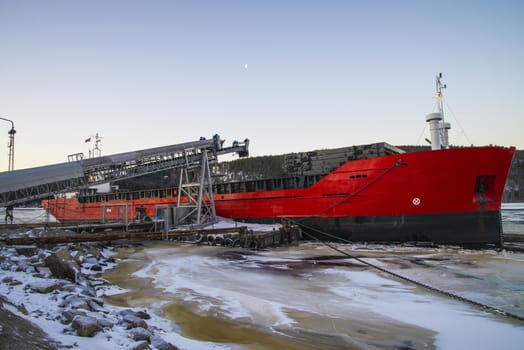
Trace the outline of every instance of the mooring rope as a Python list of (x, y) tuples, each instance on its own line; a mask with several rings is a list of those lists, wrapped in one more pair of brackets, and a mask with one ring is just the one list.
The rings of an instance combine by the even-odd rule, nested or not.
[[(521, 321), (524, 321), (524, 317), (480, 302), (467, 298), (451, 292), (446, 291), (430, 285), (399, 274), (364, 260), (358, 257), (348, 253), (338, 248), (327, 242), (321, 240), (303, 230), (304, 234), (322, 244), (346, 256), (370, 267), (397, 278), (415, 285), (445, 296), (454, 299), (467, 303), (496, 314)], [(333, 237), (333, 235), (311, 227), (306, 227), (309, 229), (328, 236)], [(343, 239), (339, 237), (341, 241), (350, 242)], [(289, 221), (294, 222), (294, 219)], [(303, 226), (303, 224), (296, 223)]]
[(395, 254), (391, 254), (391, 256), (419, 265), (429, 268), (441, 270), (441, 271), (458, 275), (462, 277), (470, 278), (479, 280), (509, 289), (512, 289), (519, 292), (524, 292), (524, 286), (512, 283), (502, 282), (495, 280), (478, 276), (455, 270), (451, 268), (444, 266), (437, 266), (417, 259), (412, 258), (408, 258)]
[[(370, 267), (397, 278), (450, 298), (458, 300), (492, 312), (504, 316), (522, 321), (524, 321), (524, 317), (474, 300), (434, 287), (430, 285), (396, 273), (366, 261), (339, 249), (328, 242), (323, 241), (303, 230), (303, 233), (309, 237), (346, 256)], [(339, 201), (334, 203), (314, 214), (298, 219), (286, 219), (289, 221), (310, 230), (315, 231), (325, 236), (336, 239), (346, 243), (352, 243), (340, 237), (317, 229), (306, 225), (303, 221), (319, 215), (338, 206), (368, 188), (382, 178), (393, 169), (403, 165), (402, 159), (398, 158), (397, 161), (359, 189), (343, 198)]]

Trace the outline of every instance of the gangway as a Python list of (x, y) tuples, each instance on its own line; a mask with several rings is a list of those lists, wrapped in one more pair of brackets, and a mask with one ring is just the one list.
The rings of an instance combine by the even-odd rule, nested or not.
[(245, 138), (243, 142), (234, 141), (230, 147), (224, 147), (224, 142), (219, 135), (214, 135), (211, 139), (201, 138), (197, 141), (190, 142), (86, 159), (77, 156), (74, 161), (57, 164), (5, 172), (0, 172), (0, 206), (11, 207), (39, 199), (48, 198), (57, 194), (85, 190), (92, 186), (154, 173), (170, 169), (193, 169), (202, 167), (204, 177), (201, 177), (202, 185), (207, 188), (207, 175), (210, 164), (216, 163), (219, 155), (231, 153), (237, 153), (241, 158), (248, 155), (249, 140)]

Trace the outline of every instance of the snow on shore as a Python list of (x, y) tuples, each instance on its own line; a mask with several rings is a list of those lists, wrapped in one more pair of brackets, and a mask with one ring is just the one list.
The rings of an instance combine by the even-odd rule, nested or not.
[[(165, 349), (176, 349), (161, 337), (172, 330), (165, 330), (161, 320), (143, 310), (134, 310), (105, 305), (100, 297), (105, 294), (111, 294), (123, 292), (116, 287), (107, 285), (105, 280), (93, 276), (94, 274), (114, 267), (113, 250), (106, 247), (100, 250), (100, 255), (96, 258), (90, 253), (81, 255), (81, 272), (76, 277), (76, 282), (65, 278), (54, 278), (43, 262), (52, 255), (51, 251), (29, 246), (22, 247), (4, 247), (0, 249), (0, 293), (10, 304), (4, 303), (4, 308), (21, 317), (35, 324), (45, 331), (49, 336), (58, 341), (65, 347), (84, 349), (144, 349), (149, 342), (152, 348)], [(78, 327), (87, 327), (90, 320), (96, 320), (95, 332)], [(79, 250), (72, 249), (72, 255), (79, 255)], [(86, 336), (77, 336), (84, 331), (90, 334)], [(88, 248), (91, 253), (98, 249)]]
[[(491, 348), (497, 344), (508, 349), (518, 349), (524, 332), (524, 328), (470, 307), (429, 294), (415, 294), (413, 288), (370, 271), (351, 270), (337, 267), (308, 270), (298, 273), (273, 273), (287, 271), (307, 254), (324, 256), (330, 253), (323, 246), (303, 245), (294, 249), (279, 249), (247, 255), (244, 260), (222, 260), (216, 256), (200, 255), (199, 251), (217, 249), (213, 247), (152, 248), (149, 253), (153, 259), (130, 277), (152, 279), (152, 287), (161, 287), (166, 293), (182, 295), (191, 302), (205, 302), (199, 306), (206, 307), (208, 300), (221, 300), (215, 307), (230, 318), (252, 319), (259, 325), (282, 330), (295, 325), (287, 309), (316, 315), (329, 314), (332, 320), (339, 320), (360, 310), (363, 315), (379, 315), (379, 323), (388, 318), (426, 328), (438, 334), (435, 345), (439, 348)], [(208, 342), (184, 337), (173, 321), (159, 316), (159, 305), (143, 305), (136, 308), (125, 308), (104, 304), (102, 297), (128, 292), (95, 276), (116, 266), (116, 248), (97, 245), (58, 246), (54, 251), (31, 246), (0, 247), (0, 294), (13, 305), (4, 304), (4, 308), (36, 324), (52, 337), (67, 347), (82, 349), (171, 349), (175, 346), (182, 349), (235, 349), (244, 347), (228, 344)], [(470, 268), (475, 263), (475, 274), (486, 273), (486, 279), (493, 274), (507, 285), (522, 285), (522, 280), (512, 273), (524, 261), (516, 256), (510, 259), (502, 254), (493, 253), (499, 265), (476, 264), (477, 252), (458, 251), (459, 255), (449, 255), (448, 260), (453, 263), (457, 257), (460, 264), (452, 267)], [(78, 275), (72, 279), (54, 277), (45, 262), (57, 249), (68, 248), (70, 257), (79, 265)], [(475, 289), (481, 279), (465, 279), (449, 278), (455, 283), (447, 287), (464, 288), (474, 299), (489, 291), (485, 288)], [(72, 325), (75, 318), (79, 322), (94, 318), (100, 329), (94, 331), (93, 336), (78, 336), (79, 330)], [(427, 260), (436, 264), (447, 253), (445, 249), (435, 253), (425, 250), (414, 256), (418, 259), (435, 256), (436, 260)], [(511, 291), (511, 297), (503, 296), (495, 290), (495, 285), (487, 284), (492, 290), (493, 298), (512, 303), (521, 291)], [(213, 228), (230, 227), (236, 223), (223, 220)], [(420, 274), (418, 278), (433, 278), (421, 270), (410, 270)], [(250, 226), (253, 230), (274, 229), (270, 226)], [(324, 303), (310, 302), (318, 299), (321, 292)], [(379, 265), (388, 261), (376, 259), (373, 263)], [(378, 247), (377, 251), (387, 251), (390, 247)], [(20, 232), (19, 235), (30, 235), (34, 232)], [(270, 266), (272, 273), (263, 272)], [(347, 247), (359, 251), (359, 246)]]

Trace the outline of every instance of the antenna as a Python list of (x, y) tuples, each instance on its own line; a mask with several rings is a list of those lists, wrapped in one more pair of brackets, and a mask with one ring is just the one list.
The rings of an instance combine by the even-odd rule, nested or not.
[(96, 132), (95, 136), (91, 136), (84, 141), (87, 143), (91, 142), (94, 137), (94, 141), (95, 139), (94, 145), (92, 150), (89, 150), (89, 158), (100, 157), (101, 155), (101, 149), (99, 146), (100, 142), (101, 144), (102, 137), (97, 133)]
[(439, 108), (439, 112), (441, 116), (440, 126), (441, 144), (443, 148), (449, 148), (449, 139), (448, 132), (451, 128), (451, 124), (446, 122), (444, 118), (443, 101), (442, 89), (448, 88), (446, 84), (443, 84), (441, 80), (443, 76), (441, 72), (436, 78), (436, 87), (437, 99)]
[(102, 137), (97, 133), (95, 135), (95, 144), (93, 150), (93, 156), (96, 157), (96, 156), (100, 157), (101, 155), (101, 150), (99, 146), (99, 142), (100, 144), (101, 142)]
[(451, 127), (450, 123), (446, 123), (444, 120), (443, 101), (442, 90), (446, 88), (446, 84), (443, 84), (441, 80), (443, 76), (440, 72), (436, 77), (436, 96), (439, 110), (438, 113), (431, 113), (426, 116), (426, 120), (430, 125), (431, 146), (433, 150), (439, 150), (442, 148), (448, 148), (449, 144), (448, 131)]
[(444, 89), (447, 87), (446, 84), (442, 84), (441, 80), (443, 76), (442, 73), (438, 73), (440, 74), (436, 77), (436, 94), (439, 107), (439, 113), (441, 113), (442, 119), (443, 122), (444, 120), (443, 106), (442, 93), (442, 89)]

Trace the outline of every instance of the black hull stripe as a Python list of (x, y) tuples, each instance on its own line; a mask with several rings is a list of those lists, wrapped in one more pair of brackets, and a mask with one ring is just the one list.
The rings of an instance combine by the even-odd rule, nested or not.
[[(286, 218), (292, 222), (301, 225), (305, 231), (321, 240), (345, 242), (349, 241), (378, 242), (432, 242), (438, 244), (446, 244), (466, 246), (477, 246), (490, 245), (498, 247), (502, 246), (502, 229), (500, 211), (492, 211), (488, 212), (449, 213), (443, 214), (388, 216), (371, 216), (324, 218), (319, 217), (297, 218)], [(236, 220), (247, 222), (268, 223), (282, 222), (283, 218), (237, 218)]]

